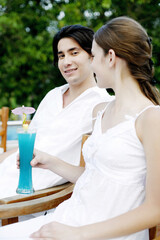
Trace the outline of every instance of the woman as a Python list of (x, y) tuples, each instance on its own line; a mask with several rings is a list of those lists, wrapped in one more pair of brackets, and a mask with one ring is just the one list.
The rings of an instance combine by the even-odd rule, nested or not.
[(83, 150), (86, 166), (85, 170), (79, 167), (74, 167), (65, 163), (58, 159), (49, 155), (35, 151), (35, 157), (32, 161), (32, 166), (47, 168), (63, 176), (70, 181), (76, 182), (75, 188), (72, 197), (60, 205), (54, 213), (42, 218), (38, 218), (20, 225), (8, 227), (8, 232), (18, 232), (21, 227), (27, 228), (31, 232), (35, 230), (34, 224), (40, 225), (37, 228), (48, 222), (48, 224), (42, 227), (31, 235), (32, 238), (47, 238), (69, 240), (109, 239), (124, 240), (149, 240), (147, 228), (156, 225), (160, 220), (160, 191), (156, 184), (160, 181), (160, 150), (159, 146), (160, 140), (160, 121), (159, 94), (157, 90), (153, 85), (153, 68), (151, 58), (152, 51), (151, 46), (151, 42), (146, 32), (141, 25), (132, 19), (125, 17), (120, 17), (112, 20), (97, 31), (93, 42), (92, 51), (93, 57), (92, 68), (96, 75), (98, 86), (113, 89), (116, 96), (115, 100), (109, 103), (100, 104), (94, 109), (93, 118), (97, 115), (92, 136), (85, 143)]

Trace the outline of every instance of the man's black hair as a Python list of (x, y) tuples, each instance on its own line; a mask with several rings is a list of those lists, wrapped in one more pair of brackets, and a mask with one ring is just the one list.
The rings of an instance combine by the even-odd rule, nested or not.
[(75, 40), (80, 46), (83, 49), (89, 54), (91, 54), (91, 50), (93, 38), (94, 32), (93, 30), (87, 27), (82, 26), (82, 25), (77, 24), (75, 25), (69, 25), (64, 27), (54, 36), (53, 43), (54, 64), (55, 66), (58, 62), (58, 48), (57, 50), (58, 42), (63, 38), (71, 38)]

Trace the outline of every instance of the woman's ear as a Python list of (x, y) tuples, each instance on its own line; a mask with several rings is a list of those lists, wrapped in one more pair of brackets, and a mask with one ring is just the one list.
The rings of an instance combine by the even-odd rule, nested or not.
[(114, 65), (116, 60), (116, 56), (114, 51), (115, 50), (111, 49), (108, 51), (108, 55), (109, 67), (115, 66)]

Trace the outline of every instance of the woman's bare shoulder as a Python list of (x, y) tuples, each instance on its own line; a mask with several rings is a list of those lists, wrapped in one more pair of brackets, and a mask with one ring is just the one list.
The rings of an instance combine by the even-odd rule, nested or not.
[(94, 119), (96, 117), (98, 112), (103, 110), (109, 102), (104, 102), (97, 104), (94, 108), (93, 110), (93, 114), (92, 115)]
[(159, 126), (160, 118), (160, 106), (155, 106), (157, 107), (152, 107), (143, 112), (143, 114), (141, 114), (140, 119), (142, 125), (146, 124), (147, 128), (148, 126), (149, 125), (154, 125), (158, 123)]
[(150, 108), (143, 112), (144, 113), (140, 115), (137, 120), (138, 120), (136, 125), (137, 127), (137, 133), (141, 140), (144, 137), (142, 136), (147, 136), (149, 140), (150, 138), (153, 133), (155, 134), (160, 132), (160, 107), (154, 108)]

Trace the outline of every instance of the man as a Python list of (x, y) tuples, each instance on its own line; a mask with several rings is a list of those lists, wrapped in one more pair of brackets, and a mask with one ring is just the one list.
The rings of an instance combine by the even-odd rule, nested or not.
[[(79, 165), (81, 141), (82, 135), (92, 131), (92, 110), (97, 103), (104, 101), (109, 101), (113, 98), (107, 93), (105, 89), (99, 89), (96, 85), (93, 73), (91, 69), (91, 64), (92, 59), (91, 52), (92, 41), (94, 32), (89, 28), (78, 25), (73, 25), (62, 28), (55, 36), (53, 42), (54, 64), (58, 64), (58, 68), (65, 79), (67, 83), (50, 91), (44, 98), (40, 104), (34, 117), (30, 124), (30, 128), (37, 128), (37, 134), (35, 144), (35, 148), (58, 157), (65, 161), (75, 165)], [(7, 157), (0, 165), (0, 198), (15, 195), (18, 182), (18, 171), (16, 168), (16, 159), (17, 151)], [(61, 184), (67, 181), (66, 180), (50, 171), (45, 169), (39, 169), (33, 168), (33, 186), (35, 190)], [(0, 158), (4, 159), (5, 154)]]

